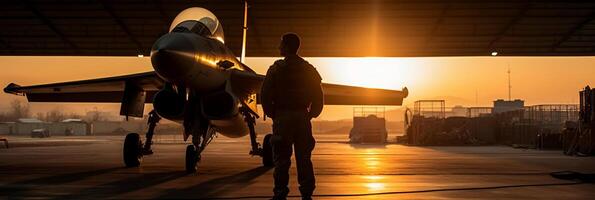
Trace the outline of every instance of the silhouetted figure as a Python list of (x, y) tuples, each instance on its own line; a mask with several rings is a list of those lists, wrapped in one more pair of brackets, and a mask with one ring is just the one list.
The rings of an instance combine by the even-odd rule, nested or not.
[(273, 136), (272, 140), (274, 161), (275, 165), (274, 176), (275, 187), (273, 199), (285, 199), (289, 192), (288, 184), (289, 178), (289, 169), (291, 164), (292, 146), (295, 153), (298, 176), (299, 188), (303, 199), (310, 199), (315, 188), (315, 180), (311, 158), (311, 153), (315, 145), (315, 141), (312, 135), (311, 124), (310, 120), (320, 115), (323, 108), (323, 95), (321, 85), (321, 77), (313, 66), (297, 55), (300, 44), (300, 39), (296, 34), (288, 33), (283, 36), (279, 47), (280, 53), (284, 58), (275, 62), (268, 70), (262, 87), (261, 96), (263, 109), (266, 115), (273, 119)]

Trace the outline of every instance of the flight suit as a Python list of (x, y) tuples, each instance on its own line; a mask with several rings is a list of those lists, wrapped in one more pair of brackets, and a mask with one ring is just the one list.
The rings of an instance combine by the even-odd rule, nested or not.
[(315, 145), (315, 141), (312, 135), (311, 124), (310, 120), (321, 113), (323, 106), (323, 97), (321, 85), (321, 77), (313, 66), (297, 55), (293, 55), (285, 58), (286, 59), (276, 61), (269, 69), (262, 87), (261, 98), (263, 109), (266, 115), (273, 119), (273, 135), (272, 140), (274, 161), (275, 165), (274, 178), (275, 186), (274, 190), (275, 198), (284, 199), (289, 192), (288, 185), (292, 151), (295, 151), (296, 164), (298, 173), (298, 181), (300, 185), (299, 189), (303, 197), (308, 198), (311, 196), (315, 188), (315, 180), (311, 158), (311, 153)]

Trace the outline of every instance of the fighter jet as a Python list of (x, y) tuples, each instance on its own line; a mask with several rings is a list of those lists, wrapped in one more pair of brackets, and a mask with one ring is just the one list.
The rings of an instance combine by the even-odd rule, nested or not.
[[(186, 147), (186, 171), (195, 172), (202, 153), (217, 134), (234, 138), (249, 135), (251, 144), (250, 155), (262, 157), (262, 165), (273, 166), (270, 133), (264, 137), (262, 144), (258, 143), (254, 126), (257, 118), (264, 117), (259, 115), (257, 111), (258, 95), (264, 76), (256, 73), (242, 62), (225, 46), (222, 25), (213, 13), (203, 8), (191, 7), (178, 14), (171, 24), (169, 32), (157, 39), (152, 47), (150, 57), (154, 71), (129, 75), (77, 81), (28, 86), (20, 86), (11, 82), (3, 91), (12, 94), (26, 96), (29, 102), (76, 102), (121, 103), (120, 115), (142, 118), (145, 104), (152, 103), (153, 107), (148, 119), (149, 126), (144, 143), (138, 133), (130, 133), (125, 136), (123, 147), (123, 162), (128, 167), (138, 167), (141, 163), (143, 156), (153, 154), (151, 147), (155, 126), (163, 118), (183, 124), (185, 141), (191, 136), (192, 144)], [(409, 94), (406, 87), (402, 91), (357, 87), (323, 83), (325, 104), (334, 105), (401, 105), (403, 99)]]

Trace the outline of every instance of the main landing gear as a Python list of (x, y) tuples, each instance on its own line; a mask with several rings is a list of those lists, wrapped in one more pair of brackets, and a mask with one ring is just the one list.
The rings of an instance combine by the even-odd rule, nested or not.
[[(208, 120), (193, 116), (187, 116), (184, 121), (185, 139), (192, 134), (192, 144), (187, 146), (185, 160), (185, 168), (188, 173), (192, 173), (196, 172), (198, 163), (201, 159), (201, 154), (205, 147), (215, 138), (215, 130), (209, 126)], [(146, 138), (144, 144), (137, 133), (129, 133), (125, 139), (123, 149), (123, 160), (126, 167), (136, 167), (140, 166), (143, 156), (154, 154), (151, 147), (154, 131), (157, 124), (161, 119), (155, 111), (150, 111), (148, 121), (149, 127), (145, 136)], [(241, 112), (244, 116), (249, 129), (251, 142), (251, 148), (250, 155), (261, 157), (263, 166), (270, 167), (274, 166), (271, 140), (273, 134), (269, 134), (264, 137), (262, 145), (257, 142), (257, 138), (255, 130), (255, 116), (242, 107)]]
[(248, 126), (251, 142), (251, 151), (248, 153), (253, 156), (260, 156), (262, 159), (262, 164), (266, 167), (270, 167), (274, 166), (273, 159), (271, 139), (273, 134), (268, 134), (264, 137), (262, 147), (257, 141), (257, 136), (255, 130), (255, 118), (253, 114), (246, 108), (242, 107), (239, 111), (244, 115), (244, 119)]
[(153, 154), (152, 148), (151, 148), (154, 131), (157, 124), (161, 119), (153, 109), (149, 114), (148, 122), (149, 126), (148, 130), (145, 136), (146, 138), (144, 145), (141, 140), (139, 134), (135, 133), (131, 133), (127, 134), (124, 142), (123, 151), (123, 160), (126, 167), (136, 167), (140, 166), (140, 164), (144, 155), (149, 155)]
[(142, 159), (142, 155), (141, 151), (142, 147), (142, 141), (140, 140), (140, 136), (136, 133), (131, 133), (127, 134), (124, 142), (123, 153), (123, 159), (126, 167), (136, 167), (140, 165)]

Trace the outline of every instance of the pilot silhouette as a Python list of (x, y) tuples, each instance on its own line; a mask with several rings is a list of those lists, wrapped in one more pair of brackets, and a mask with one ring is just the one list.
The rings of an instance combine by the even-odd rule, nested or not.
[(272, 140), (275, 169), (274, 174), (274, 199), (286, 199), (289, 192), (288, 184), (289, 178), (289, 170), (291, 163), (292, 150), (295, 150), (296, 163), (298, 175), (299, 188), (303, 199), (311, 199), (315, 186), (315, 180), (311, 158), (311, 153), (315, 145), (315, 141), (312, 135), (311, 119), (319, 116), (323, 108), (323, 94), (321, 86), (321, 77), (315, 68), (297, 54), (300, 44), (300, 37), (292, 32), (283, 35), (279, 48), (280, 54), (284, 59), (276, 61), (268, 70), (261, 91), (262, 106), (265, 114), (273, 119), (273, 136)]

